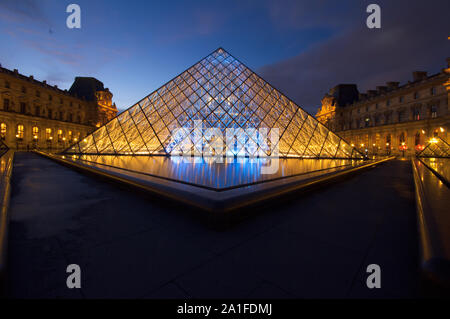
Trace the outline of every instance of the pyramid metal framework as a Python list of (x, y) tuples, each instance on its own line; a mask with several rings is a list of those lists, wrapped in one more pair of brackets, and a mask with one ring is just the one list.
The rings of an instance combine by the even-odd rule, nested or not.
[(435, 158), (450, 157), (450, 145), (445, 141), (439, 137), (433, 137), (430, 142), (417, 156), (418, 157), (431, 157)]
[[(181, 154), (193, 151), (185, 146), (192, 145), (196, 154), (205, 155), (219, 142), (224, 144), (223, 150), (213, 155), (234, 156), (273, 156), (274, 147), (258, 133), (260, 129), (266, 129), (269, 133), (278, 128), (278, 156), (283, 157), (318, 158), (363, 158), (362, 154), (352, 147), (344, 140), (332, 132), (310, 115), (223, 49), (219, 48), (215, 51), (89, 135), (84, 139), (69, 147), (64, 153), (73, 154), (158, 155)], [(226, 143), (226, 129), (235, 128), (235, 143), (231, 145)], [(212, 131), (216, 134), (207, 133)]]
[(9, 148), (1, 139), (0, 141), (0, 157), (4, 155), (9, 149)]

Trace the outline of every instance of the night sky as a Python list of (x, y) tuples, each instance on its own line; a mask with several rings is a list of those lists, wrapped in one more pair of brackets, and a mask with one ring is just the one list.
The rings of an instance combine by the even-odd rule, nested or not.
[[(450, 0), (404, 1), (244, 1), (126, 1), (74, 0), (70, 1), (52, 0), (0, 0), (0, 64), (10, 69), (18, 68), (20, 73), (69, 89), (75, 76), (93, 76), (102, 81), (115, 94), (113, 99), (121, 111), (127, 108), (217, 48), (224, 48), (311, 113), (315, 112), (324, 93), (337, 83), (357, 83), (361, 92), (389, 81), (410, 81), (412, 70), (425, 70), (436, 74), (446, 65), (445, 58), (450, 56)], [(371, 3), (380, 4), (382, 11), (382, 29), (372, 31), (366, 27), (366, 6)], [(81, 29), (67, 29), (66, 24), (66, 8), (71, 2), (81, 6)]]

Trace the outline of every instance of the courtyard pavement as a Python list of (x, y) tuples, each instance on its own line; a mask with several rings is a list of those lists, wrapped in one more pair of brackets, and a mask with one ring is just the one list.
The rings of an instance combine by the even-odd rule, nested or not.
[[(225, 230), (218, 231), (206, 226), (176, 207), (165, 207), (163, 203), (81, 174), (32, 153), (16, 153), (13, 173), (10, 209), (9, 268), (9, 296), (14, 298), (280, 298), (398, 298), (418, 296), (418, 243), (415, 212), (413, 178), (409, 161), (392, 161), (357, 175), (348, 180), (284, 203), (278, 207), (249, 218)], [(68, 289), (66, 285), (66, 266), (77, 263), (81, 268), (81, 289)], [(366, 266), (377, 263), (381, 268), (381, 289), (368, 289), (366, 285)]]

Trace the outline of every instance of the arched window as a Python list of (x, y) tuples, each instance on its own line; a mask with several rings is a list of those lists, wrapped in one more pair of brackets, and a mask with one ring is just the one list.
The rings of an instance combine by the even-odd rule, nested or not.
[(58, 142), (62, 142), (63, 138), (63, 132), (60, 128), (57, 132), (57, 136)]
[(18, 124), (20, 125), (17, 125), (17, 131), (16, 138), (20, 140), (22, 140), (24, 136), (24, 126), (22, 124)]
[(5, 123), (1, 123), (0, 126), (0, 136), (1, 140), (5, 140), (6, 138), (7, 129), (7, 125)]
[(68, 131), (68, 136), (69, 142), (72, 142), (73, 136), (73, 135), (71, 130)]
[(439, 130), (440, 129), (436, 128), (433, 133), (433, 134), (434, 137), (438, 137), (439, 135)]
[(389, 148), (391, 144), (391, 134), (387, 134), (386, 137), (386, 144), (387, 148)]
[(420, 145), (420, 132), (416, 132), (415, 137), (415, 146), (416, 146)]
[(405, 132), (402, 132), (399, 136), (399, 142), (400, 144), (405, 143), (406, 143), (406, 136)]
[(32, 127), (33, 140), (38, 140), (39, 136), (39, 128), (37, 126), (33, 126), (35, 127)]
[(51, 141), (53, 139), (52, 134), (52, 129), (50, 128), (46, 128), (46, 139), (47, 141)]

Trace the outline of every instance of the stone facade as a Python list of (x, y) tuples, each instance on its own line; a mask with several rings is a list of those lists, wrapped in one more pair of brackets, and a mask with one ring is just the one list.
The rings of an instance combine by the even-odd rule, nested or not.
[(103, 83), (93, 78), (87, 78), (77, 77), (69, 91), (60, 89), (56, 86), (49, 85), (44, 81), (37, 81), (31, 76), (27, 77), (19, 73), (16, 69), (12, 71), (0, 66), (0, 137), (8, 147), (18, 149), (44, 149), (61, 150), (92, 132), (93, 130), (116, 116), (117, 108), (112, 102), (112, 93), (103, 87)]
[(413, 72), (413, 80), (399, 87), (399, 82), (387, 82), (386, 86), (380, 86), (363, 94), (359, 93), (354, 84), (342, 84), (335, 87), (326, 94), (322, 100), (322, 105), (316, 115), (317, 119), (363, 152), (381, 155), (391, 154), (398, 155), (413, 155), (423, 149), (432, 137), (438, 136), (449, 142), (450, 116), (450, 57), (447, 61), (448, 66), (439, 73), (429, 76), (424, 72)]

